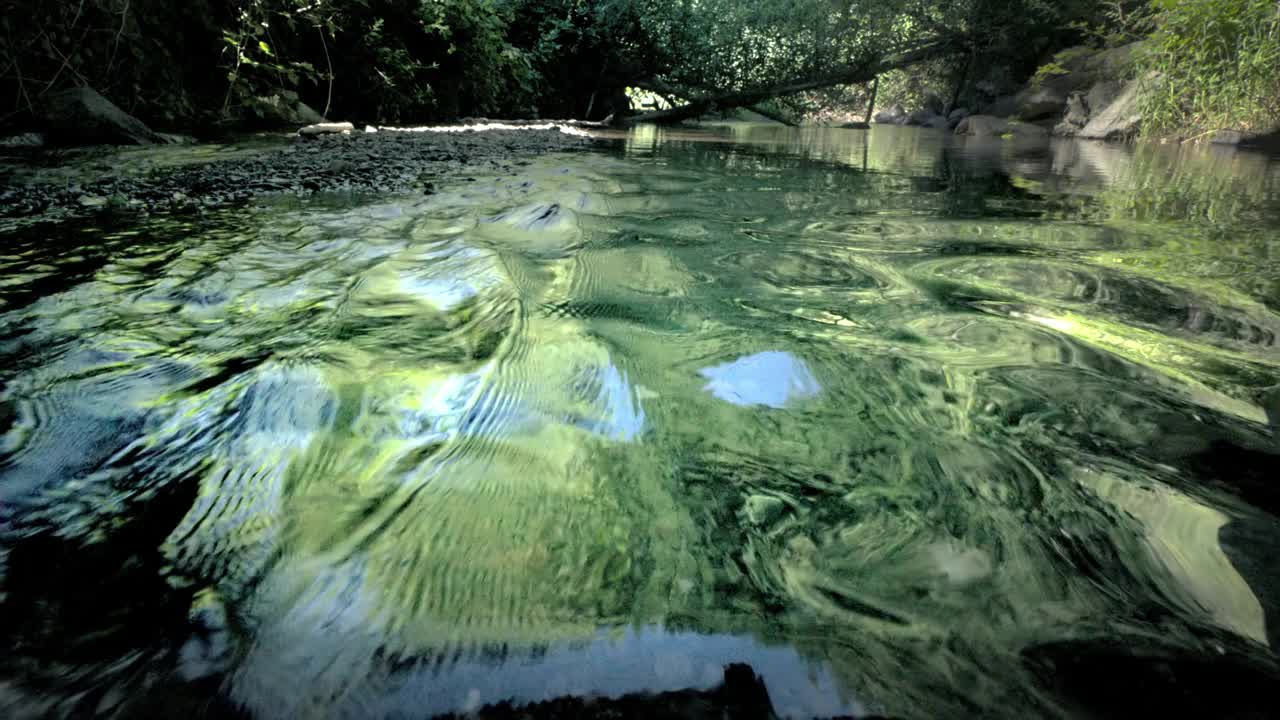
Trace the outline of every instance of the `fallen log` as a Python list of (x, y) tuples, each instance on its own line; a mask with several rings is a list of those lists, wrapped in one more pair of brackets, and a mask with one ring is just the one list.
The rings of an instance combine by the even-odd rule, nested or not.
[[(955, 53), (963, 49), (964, 44), (957, 39), (946, 39), (919, 46), (909, 50), (872, 59), (822, 75), (797, 78), (769, 86), (691, 98), (687, 92), (681, 95), (687, 99), (685, 104), (678, 107), (639, 114), (625, 119), (626, 124), (647, 123), (669, 124), (697, 118), (707, 113), (754, 105), (773, 98), (840, 85), (863, 83), (870, 81), (884, 73)], [(658, 87), (659, 83), (647, 83)]]

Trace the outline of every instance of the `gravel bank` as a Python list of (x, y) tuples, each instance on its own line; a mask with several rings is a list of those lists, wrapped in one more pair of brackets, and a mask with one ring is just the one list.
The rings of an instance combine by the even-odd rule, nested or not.
[[(73, 154), (51, 160), (48, 156), (4, 158), (0, 170), (0, 219), (18, 223), (63, 219), (98, 212), (146, 212), (187, 207), (208, 207), (245, 201), (256, 196), (274, 193), (305, 195), (320, 192), (431, 192), (437, 183), (465, 179), (468, 175), (515, 169), (525, 158), (545, 153), (581, 149), (595, 142), (585, 131), (570, 127), (488, 125), (411, 131), (389, 130), (282, 140), (279, 145), (225, 159), (193, 164), (180, 158), (200, 147), (172, 148), (168, 152), (176, 161), (142, 172), (130, 173), (112, 156)], [(77, 164), (85, 165), (88, 172), (73, 173)]]

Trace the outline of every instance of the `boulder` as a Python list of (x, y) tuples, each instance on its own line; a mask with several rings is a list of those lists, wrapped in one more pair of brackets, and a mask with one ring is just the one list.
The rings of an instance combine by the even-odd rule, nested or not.
[(874, 122), (882, 124), (900, 124), (907, 116), (905, 109), (900, 105), (895, 104), (884, 110), (874, 115)]
[(1018, 95), (1018, 106), (1017, 115), (1024, 120), (1035, 120), (1061, 117), (1068, 100), (1067, 94), (1053, 87), (1044, 86), (1039, 88), (1029, 89)]
[(1001, 96), (996, 98), (981, 111), (983, 115), (1002, 117), (1007, 117), (1012, 116), (1018, 113), (1020, 108), (1020, 102), (1018, 96), (1014, 95)]
[(138, 120), (125, 112), (91, 88), (77, 87), (52, 93), (46, 96), (37, 109), (37, 117), (42, 123), (51, 139), (61, 143), (78, 145), (107, 144), (143, 145), (164, 143), (165, 139)]
[(1103, 80), (1092, 85), (1084, 97), (1084, 102), (1090, 113), (1097, 113), (1109, 106), (1124, 90), (1125, 83), (1114, 80)]
[(943, 116), (928, 109), (924, 109), (913, 112), (906, 117), (902, 124), (909, 126), (940, 127), (947, 127), (947, 119)]
[(354, 125), (349, 122), (335, 122), (331, 123), (318, 123), (306, 126), (297, 131), (300, 136), (307, 137), (311, 137), (329, 134), (347, 134), (354, 131)]
[(1078, 134), (1080, 127), (1070, 122), (1064, 121), (1054, 126), (1050, 134), (1055, 137), (1074, 137)]
[(1050, 132), (1049, 129), (1036, 124), (1015, 121), (1009, 123), (1006, 135), (1011, 135), (1019, 139), (1040, 139), (1047, 138)]
[(862, 121), (852, 121), (839, 125), (840, 128), (845, 129), (857, 129), (864, 130), (870, 128), (870, 124)]
[(944, 101), (937, 95), (932, 93), (927, 93), (923, 99), (921, 106), (921, 110), (931, 115), (945, 115), (944, 111), (945, 107)]
[(1139, 105), (1140, 83), (1136, 80), (1129, 82), (1119, 96), (1103, 109), (1095, 109), (1090, 120), (1077, 136), (1087, 139), (1114, 140), (1125, 140), (1133, 138), (1139, 131), (1141, 120)]
[(1280, 126), (1268, 131), (1257, 131), (1223, 130), (1218, 131), (1211, 137), (1210, 142), (1215, 145), (1239, 147), (1245, 147), (1275, 148), (1280, 147)]
[(940, 115), (934, 115), (923, 122), (922, 126), (927, 128), (940, 129), (950, 129), (951, 125), (947, 118)]
[(1077, 92), (1070, 95), (1067, 101), (1067, 110), (1064, 122), (1077, 128), (1085, 126), (1089, 120), (1090, 112), (1082, 94)]
[(954, 131), (958, 135), (976, 137), (1003, 137), (1010, 136), (1020, 139), (1034, 139), (1047, 137), (1049, 131), (1044, 128), (1033, 124), (1006, 120), (1002, 118), (985, 115), (976, 115), (963, 119)]
[(296, 93), (285, 90), (273, 95), (256, 97), (246, 103), (245, 109), (264, 126), (273, 127), (283, 127), (324, 123), (324, 119), (321, 114), (301, 101)]
[(1010, 125), (1008, 121), (1002, 118), (989, 115), (973, 115), (962, 120), (957, 126), (955, 132), (958, 135), (978, 137), (998, 137), (1003, 135), (1007, 132)]
[(952, 110), (947, 117), (948, 121), (957, 124), (962, 120), (972, 114), (965, 108), (961, 107)]

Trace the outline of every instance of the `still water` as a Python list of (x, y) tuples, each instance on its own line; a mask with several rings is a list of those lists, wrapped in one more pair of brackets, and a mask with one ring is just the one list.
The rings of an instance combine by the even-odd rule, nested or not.
[(516, 174), (457, 183), (429, 196), (284, 198), (203, 214), (22, 229), (0, 238), (0, 713), (7, 717), (411, 718), (513, 702), (716, 688), (730, 662), (751, 665), (779, 716), (1008, 717), (1182, 716), (1263, 717), (1273, 708), (1280, 616), (1280, 161), (1199, 149), (957, 140), (939, 132), (886, 128), (867, 132), (742, 126), (695, 131), (638, 130), (585, 152), (534, 158)]

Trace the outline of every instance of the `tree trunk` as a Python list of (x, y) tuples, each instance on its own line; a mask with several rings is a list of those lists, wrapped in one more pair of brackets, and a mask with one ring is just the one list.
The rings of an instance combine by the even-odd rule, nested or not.
[(872, 120), (879, 89), (880, 79), (879, 75), (877, 75), (874, 80), (872, 86), (869, 100), (864, 121), (865, 123), (870, 124)]
[(710, 112), (756, 104), (769, 99), (839, 85), (865, 83), (885, 72), (951, 54), (958, 48), (953, 41), (943, 40), (918, 47), (912, 50), (868, 61), (820, 76), (799, 78), (766, 87), (691, 98), (685, 105), (667, 110), (649, 112), (627, 119), (631, 123), (675, 123), (695, 118)]
[(798, 124), (786, 116), (759, 105), (750, 105), (745, 108), (769, 119), (787, 126), (796, 127)]

